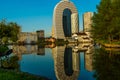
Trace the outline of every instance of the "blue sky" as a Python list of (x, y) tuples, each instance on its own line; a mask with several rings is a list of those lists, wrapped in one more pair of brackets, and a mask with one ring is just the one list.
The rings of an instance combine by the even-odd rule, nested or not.
[[(22, 31), (25, 32), (30, 32), (43, 29), (44, 30), (45, 30), (46, 37), (47, 36), (51, 35), (52, 21), (53, 14), (53, 10), (56, 4), (60, 1), (62, 0), (0, 0), (0, 22), (2, 19), (6, 19), (9, 23), (10, 21), (15, 22), (21, 26), (22, 27)], [(72, 1), (75, 5), (77, 9), (78, 9), (80, 26), (79, 26), (81, 31), (82, 29), (82, 23), (83, 25), (82, 21), (82, 17), (83, 13), (91, 11), (89, 12), (95, 12), (96, 10), (96, 4), (97, 6), (100, 2), (100, 0), (69, 0)]]

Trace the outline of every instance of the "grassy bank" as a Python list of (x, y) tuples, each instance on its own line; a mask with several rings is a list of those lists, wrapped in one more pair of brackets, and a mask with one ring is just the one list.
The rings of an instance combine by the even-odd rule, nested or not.
[(109, 48), (120, 48), (120, 41), (110, 41), (112, 42), (105, 40), (96, 40), (96, 42), (101, 44), (103, 46)]
[(0, 69), (0, 80), (49, 80), (47, 78), (36, 76), (26, 73), (16, 71), (3, 69)]

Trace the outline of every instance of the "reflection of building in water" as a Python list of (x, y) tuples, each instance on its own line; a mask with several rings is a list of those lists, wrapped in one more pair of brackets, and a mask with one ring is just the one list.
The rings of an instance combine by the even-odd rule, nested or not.
[(22, 46), (14, 45), (13, 48), (13, 52), (18, 55), (19, 59), (21, 59), (23, 53), (24, 54), (28, 54), (35, 53), (39, 53), (40, 56), (42, 53), (42, 55), (45, 54), (45, 50), (42, 48), (43, 49), (37, 47), (39, 46), (36, 45), (28, 45)]
[(73, 53), (72, 51), (72, 56), (73, 68), (75, 71), (79, 71), (80, 70), (80, 66), (77, 65), (80, 65), (79, 59), (80, 61), (80, 55), (76, 49), (74, 49)]
[(88, 54), (90, 53), (85, 53), (85, 69), (89, 71), (92, 71), (93, 69), (93, 65), (92, 67), (93, 60), (92, 59), (93, 57), (92, 56), (93, 54), (92, 53)]
[(14, 52), (19, 53), (25, 54), (29, 53), (33, 53), (37, 52), (37, 45), (27, 45), (23, 46), (13, 46), (13, 48)]
[(45, 55), (45, 48), (43, 47), (38, 46), (38, 50), (37, 55)]
[(91, 71), (93, 70), (93, 48), (94, 50), (93, 46), (89, 46), (87, 51), (85, 53), (85, 58), (84, 56), (85, 60), (85, 66), (86, 70)]
[[(93, 71), (93, 58), (94, 48), (93, 44), (89, 43), (83, 43), (85, 44), (80, 44), (77, 46), (70, 44), (67, 46), (67, 48), (60, 46), (62, 47), (56, 47), (52, 49), (53, 57), (54, 55), (55, 64), (55, 68), (56, 74), (58, 79), (63, 80), (63, 79), (66, 80), (71, 80), (73, 79), (69, 77), (65, 74), (65, 69), (63, 66), (65, 66), (65, 64), (69, 65), (73, 64), (72, 65), (73, 72), (74, 71), (78, 72), (76, 73), (73, 80), (78, 79), (76, 78), (75, 77), (79, 71), (80, 69), (80, 61), (79, 63), (80, 59), (80, 55), (79, 52), (84, 52), (84, 56), (85, 64), (84, 62), (85, 68), (85, 69), (89, 71)], [(64, 69), (64, 71), (62, 71), (60, 70)], [(67, 61), (69, 62), (69, 64), (66, 62)], [(69, 59), (71, 60), (68, 61), (68, 59)], [(69, 69), (71, 68), (69, 67), (68, 67)], [(72, 54), (72, 59), (71, 57)], [(63, 72), (64, 72), (63, 74), (62, 72)]]
[[(89, 43), (84, 43), (82, 44), (82, 43), (77, 46), (74, 46), (73, 49), (74, 53), (72, 54), (74, 55), (75, 52), (84, 52), (85, 57), (84, 55), (85, 64), (84, 62), (86, 70), (91, 71), (93, 70), (92, 64), (93, 62), (93, 52), (94, 54), (93, 50), (94, 52), (94, 48), (93, 44)], [(80, 56), (78, 54), (75, 56)], [(76, 59), (78, 60), (77, 57)], [(77, 64), (78, 64), (78, 63), (77, 62)]]
[[(78, 56), (80, 55), (75, 53), (81, 52), (84, 52), (84, 56), (85, 54), (84, 58), (85, 62), (85, 66), (86, 70), (91, 71), (92, 71), (93, 67), (92, 68), (93, 58), (93, 52), (94, 48), (93, 44), (89, 43), (82, 43), (77, 46), (72, 45), (70, 46), (73, 46), (73, 52), (74, 50), (73, 55), (75, 54), (77, 54), (74, 56)], [(77, 60), (80, 60), (76, 58), (74, 58)], [(77, 64), (79, 64), (78, 62)]]
[(72, 48), (71, 47), (59, 46), (54, 48), (53, 47), (52, 51), (54, 58), (54, 60), (55, 72), (58, 80), (76, 80), (78, 78), (79, 74), (79, 62), (80, 64), (79, 60), (80, 62), (79, 57), (80, 57), (77, 53), (73, 53), (72, 50)]

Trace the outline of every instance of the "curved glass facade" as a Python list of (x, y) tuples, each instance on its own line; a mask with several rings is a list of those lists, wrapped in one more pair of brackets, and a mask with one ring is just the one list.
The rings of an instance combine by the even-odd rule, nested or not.
[(71, 11), (70, 10), (66, 8), (65, 10), (64, 8), (63, 15), (63, 21), (62, 19), (63, 23), (63, 28), (65, 37), (71, 37), (72, 32), (71, 34), (72, 30), (71, 32)]
[(78, 15), (78, 12), (76, 8), (72, 2), (68, 1), (61, 1), (55, 6), (54, 10), (53, 19), (53, 26), (54, 28), (52, 33), (55, 33), (51, 36), (57, 39), (67, 39), (69, 36), (71, 38), (73, 33), (77, 33), (78, 31), (76, 27), (78, 27), (78, 18), (75, 17), (79, 17), (75, 15)]

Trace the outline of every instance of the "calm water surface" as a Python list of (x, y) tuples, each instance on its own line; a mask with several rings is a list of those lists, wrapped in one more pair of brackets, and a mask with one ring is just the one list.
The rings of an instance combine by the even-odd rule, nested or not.
[(37, 75), (43, 76), (53, 80), (58, 80), (56, 79), (63, 80), (120, 80), (120, 57), (119, 52), (118, 50), (115, 55), (114, 52), (116, 51), (107, 51), (102, 48), (98, 48), (94, 49), (94, 47), (88, 44), (82, 44), (75, 46), (76, 45), (61, 46), (57, 46), (53, 48), (43, 48), (39, 46), (39, 48), (37, 45), (31, 46), (32, 45), (20, 46), (14, 46), (14, 52), (18, 55), (19, 59), (20, 69), (22, 72), (27, 72), (32, 74)]

